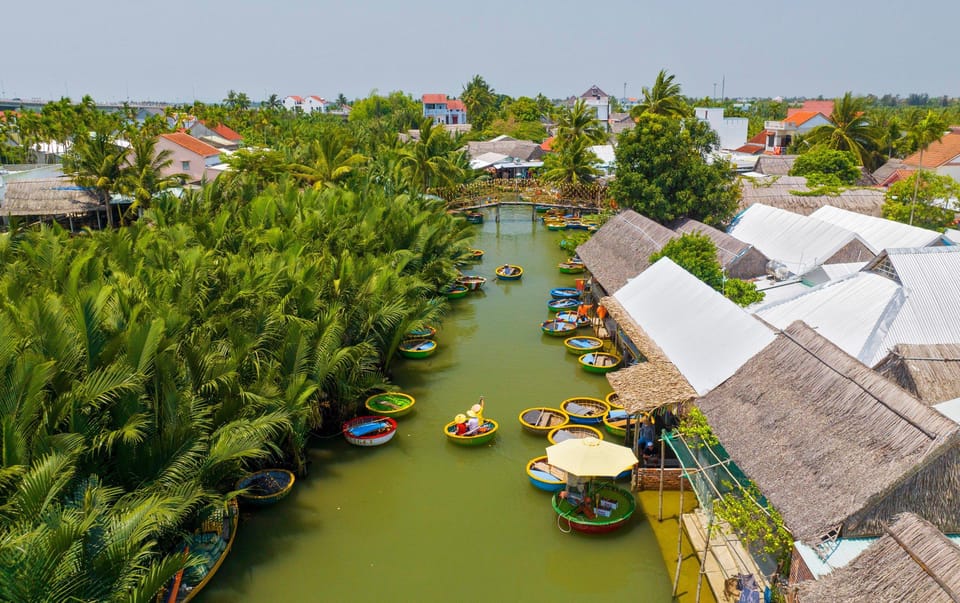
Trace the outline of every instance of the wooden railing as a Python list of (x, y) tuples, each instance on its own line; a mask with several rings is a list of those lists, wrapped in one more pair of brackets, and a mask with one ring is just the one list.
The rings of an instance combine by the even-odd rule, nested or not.
[(496, 203), (503, 200), (536, 204), (567, 206), (571, 205), (599, 209), (605, 205), (607, 196), (606, 186), (599, 184), (562, 184), (542, 182), (534, 179), (521, 179), (497, 179), (477, 181), (462, 185), (432, 189), (427, 192), (442, 198), (454, 209)]

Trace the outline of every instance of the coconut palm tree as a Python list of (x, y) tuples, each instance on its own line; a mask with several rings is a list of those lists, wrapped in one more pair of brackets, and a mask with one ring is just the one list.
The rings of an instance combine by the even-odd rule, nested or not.
[(848, 151), (854, 154), (860, 164), (868, 169), (872, 169), (876, 160), (876, 154), (879, 150), (882, 135), (874, 124), (870, 122), (866, 114), (867, 107), (865, 97), (854, 97), (848, 91), (842, 98), (836, 99), (833, 111), (829, 117), (831, 123), (816, 127), (805, 136), (805, 140), (813, 146), (819, 146), (834, 150)]
[(118, 190), (127, 158), (128, 149), (117, 145), (111, 130), (97, 129), (88, 136), (78, 135), (70, 152), (64, 157), (64, 171), (72, 176), (77, 185), (93, 189), (99, 203), (103, 206), (107, 216), (107, 223), (110, 228), (114, 227), (113, 213), (109, 205), (112, 193)]
[(456, 153), (453, 141), (442, 126), (436, 125), (428, 118), (421, 121), (419, 130), (420, 134), (419, 140), (407, 144), (399, 149), (397, 167), (401, 181), (405, 183), (409, 190), (423, 192), (431, 187), (451, 185), (463, 176), (454, 158)]
[(332, 131), (326, 135), (312, 141), (308, 147), (307, 160), (305, 164), (293, 164), (290, 169), (293, 175), (315, 188), (336, 184), (344, 180), (367, 162), (367, 157), (359, 153), (354, 152), (349, 140), (342, 134)]
[(550, 182), (576, 184), (592, 182), (601, 172), (595, 167), (599, 161), (596, 155), (588, 149), (589, 141), (586, 137), (577, 137), (561, 145), (558, 151), (545, 156), (542, 176), (543, 180)]
[(572, 107), (559, 110), (556, 116), (557, 127), (555, 132), (556, 140), (555, 146), (559, 149), (566, 142), (583, 137), (588, 141), (588, 146), (592, 144), (602, 144), (607, 141), (608, 135), (605, 127), (597, 120), (595, 112), (587, 106), (584, 99), (578, 99)]
[(136, 134), (130, 141), (130, 152), (132, 156), (128, 165), (124, 168), (119, 181), (119, 190), (132, 197), (133, 201), (125, 214), (132, 215), (140, 209), (147, 209), (155, 195), (163, 191), (180, 185), (186, 176), (182, 174), (162, 175), (173, 163), (171, 150), (164, 149), (158, 152), (156, 148), (156, 138), (147, 134)]
[[(940, 140), (947, 128), (947, 124), (942, 115), (929, 110), (924, 116), (910, 125), (906, 134), (919, 151), (918, 172), (922, 172), (923, 168), (923, 155), (926, 149), (934, 142)], [(909, 224), (912, 225), (914, 214), (914, 209), (916, 202), (921, 178), (919, 176), (915, 179)]]
[(681, 86), (674, 82), (674, 74), (668, 75), (665, 70), (660, 70), (652, 88), (642, 87), (643, 100), (631, 109), (631, 116), (636, 119), (642, 114), (647, 113), (679, 118), (691, 115), (692, 111), (681, 95)]

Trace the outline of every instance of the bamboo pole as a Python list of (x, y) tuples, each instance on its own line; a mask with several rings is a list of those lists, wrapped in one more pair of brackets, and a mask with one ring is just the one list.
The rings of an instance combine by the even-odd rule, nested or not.
[(672, 597), (676, 597), (679, 584), (679, 580), (682, 562), (682, 532), (683, 528), (682, 523), (684, 487), (682, 476), (681, 477), (680, 484), (679, 509), (677, 517), (678, 529), (677, 565), (676, 566), (673, 584)]
[(661, 436), (660, 465), (659, 488), (658, 521), (663, 522), (662, 512), (663, 508), (664, 477), (665, 457), (665, 442)]
[(706, 570), (705, 566), (710, 547), (710, 544), (714, 522), (713, 514), (711, 513), (707, 529), (703, 557), (698, 575), (697, 587), (696, 592), (695, 602), (700, 603), (701, 590), (703, 577), (705, 574)]

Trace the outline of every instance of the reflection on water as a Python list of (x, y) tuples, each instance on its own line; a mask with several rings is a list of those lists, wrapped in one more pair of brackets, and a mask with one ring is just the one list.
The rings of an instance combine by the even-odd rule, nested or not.
[[(522, 431), (517, 418), (522, 409), (537, 405), (558, 406), (562, 400), (576, 396), (604, 397), (610, 388), (604, 376), (585, 372), (563, 346), (563, 339), (542, 335), (538, 324), (552, 316), (546, 308), (550, 288), (573, 286), (577, 276), (560, 274), (555, 265), (569, 256), (557, 246), (562, 235), (532, 222), (530, 208), (503, 208), (499, 225), (488, 210), (474, 246), (487, 252), (468, 272), (488, 278), (482, 293), (454, 301), (438, 335), (439, 350), (425, 360), (396, 360), (393, 379), (418, 401), (412, 413), (399, 419), (398, 435), (382, 448), (354, 448), (338, 437), (314, 442), (309, 477), (298, 481), (292, 494), (276, 506), (244, 514), (234, 549), (200, 600), (204, 603), (233, 601), (560, 601), (573, 596), (597, 597), (618, 596), (645, 601), (669, 601), (671, 577), (663, 562), (652, 531), (639, 512), (628, 529), (606, 535), (565, 534), (560, 531), (548, 495), (527, 482), (524, 467), (529, 458), (544, 454), (547, 440)], [(441, 427), (484, 395), (487, 416), (502, 423), (496, 439), (488, 447), (460, 447), (447, 442)], [(523, 279), (512, 282), (497, 281), (492, 270), (507, 262), (525, 267)]]

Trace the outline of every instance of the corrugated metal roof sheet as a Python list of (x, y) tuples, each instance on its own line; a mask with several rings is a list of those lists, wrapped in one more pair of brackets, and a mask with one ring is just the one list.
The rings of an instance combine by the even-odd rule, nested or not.
[(870, 360), (875, 354), (874, 349), (880, 342), (876, 340), (878, 332), (885, 331), (881, 327), (890, 323), (903, 302), (901, 287), (889, 278), (871, 273), (858, 273), (849, 277), (829, 282), (809, 290), (793, 298), (761, 306), (755, 312), (759, 317), (778, 328), (782, 329), (799, 319), (847, 353), (872, 367)]
[(859, 237), (851, 231), (822, 221), (758, 203), (755, 203), (741, 213), (728, 229), (728, 233), (740, 240), (751, 244), (769, 258), (783, 263), (795, 274), (802, 275), (823, 263), (844, 246)]
[(700, 395), (705, 394), (728, 378), (747, 361), (775, 339), (773, 331), (732, 302), (667, 258), (661, 259), (617, 291), (614, 296), (642, 329), (659, 347)]
[(830, 206), (823, 206), (809, 216), (857, 233), (876, 254), (885, 249), (894, 248), (924, 247), (937, 243), (941, 238), (940, 233), (930, 230), (886, 219), (861, 214)]

